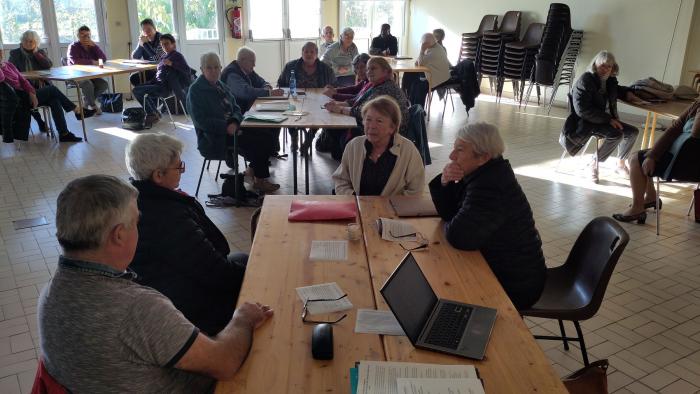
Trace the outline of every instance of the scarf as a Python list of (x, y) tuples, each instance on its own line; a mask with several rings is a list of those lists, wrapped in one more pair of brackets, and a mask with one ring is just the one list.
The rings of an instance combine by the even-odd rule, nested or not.
[(20, 45), (20, 53), (22, 54), (22, 58), (24, 62), (25, 67), (25, 71), (32, 71), (34, 70), (32, 61), (33, 53), (26, 50), (22, 47)]
[(376, 87), (383, 84), (387, 81), (387, 78), (385, 78), (381, 80), (376, 82), (369, 82), (365, 84), (355, 98), (354, 98), (352, 106), (354, 107), (356, 103), (361, 102), (363, 98), (371, 94), (372, 90)]

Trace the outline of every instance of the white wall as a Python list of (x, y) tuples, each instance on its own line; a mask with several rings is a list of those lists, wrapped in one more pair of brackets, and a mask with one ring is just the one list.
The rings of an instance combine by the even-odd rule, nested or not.
[[(577, 67), (577, 76), (583, 71), (598, 50), (606, 49), (614, 53), (621, 68), (620, 80), (622, 84), (628, 84), (638, 79), (652, 76), (674, 85), (687, 78), (684, 74), (684, 65), (687, 53), (689, 58), (698, 53), (699, 49), (687, 48), (695, 0), (565, 0), (571, 9), (573, 29), (584, 30), (583, 46)], [(476, 31), (483, 14), (498, 14), (500, 19), (507, 10), (518, 10), (523, 12), (521, 35), (531, 22), (545, 22), (551, 0), (492, 0), (484, 1), (462, 0), (412, 0), (409, 29), (410, 43), (409, 52), (414, 57), (418, 49), (421, 34), (438, 27), (444, 28), (447, 34), (445, 42), (451, 61), (456, 61), (462, 33)], [(565, 95), (558, 95), (560, 100), (564, 100)], [(686, 68), (694, 66), (685, 64)]]

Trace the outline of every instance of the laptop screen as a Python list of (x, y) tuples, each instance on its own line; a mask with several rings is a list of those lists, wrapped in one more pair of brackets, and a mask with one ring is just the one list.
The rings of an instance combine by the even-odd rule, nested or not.
[(383, 285), (381, 292), (384, 298), (412, 343), (416, 342), (438, 299), (411, 253), (408, 253), (401, 263)]

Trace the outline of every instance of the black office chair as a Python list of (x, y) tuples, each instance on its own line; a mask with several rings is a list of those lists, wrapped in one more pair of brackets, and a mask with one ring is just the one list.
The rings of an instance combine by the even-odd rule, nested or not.
[[(554, 340), (562, 340), (565, 350), (569, 350), (568, 341), (576, 341), (580, 344), (584, 365), (589, 365), (585, 344), (579, 321), (590, 319), (596, 314), (602, 302), (607, 286), (616, 264), (629, 241), (629, 235), (614, 219), (607, 217), (599, 217), (594, 219), (586, 226), (577, 239), (565, 263), (558, 267), (548, 269), (544, 289), (540, 298), (531, 308), (519, 311), (522, 316), (528, 316), (555, 319), (559, 322), (561, 336), (534, 335), (536, 339)], [(562, 320), (573, 321), (578, 337), (567, 337)]]

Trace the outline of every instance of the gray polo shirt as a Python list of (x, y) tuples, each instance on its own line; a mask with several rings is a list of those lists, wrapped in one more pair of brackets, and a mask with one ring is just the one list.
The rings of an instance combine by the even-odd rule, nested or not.
[(143, 392), (194, 393), (212, 391), (215, 382), (212, 378), (173, 368), (191, 346), (198, 334), (199, 330), (180, 313), (167, 298), (152, 288), (139, 285), (131, 280), (136, 276), (132, 271), (119, 272), (108, 266), (61, 257), (54, 277), (42, 292), (38, 306), (38, 319), (42, 355), (48, 371), (56, 380), (73, 392)]

